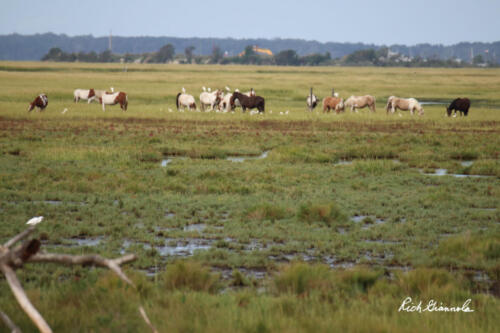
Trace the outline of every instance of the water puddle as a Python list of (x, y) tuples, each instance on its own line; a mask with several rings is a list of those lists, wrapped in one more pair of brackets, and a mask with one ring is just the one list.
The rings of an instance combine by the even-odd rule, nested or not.
[(192, 256), (196, 250), (207, 250), (211, 248), (213, 242), (212, 240), (202, 239), (186, 238), (188, 239), (165, 239), (165, 246), (155, 247), (159, 252), (161, 256)]
[(460, 162), (461, 165), (465, 167), (469, 167), (475, 162), (471, 160), (469, 161), (464, 161)]
[(225, 159), (232, 162), (241, 163), (247, 160), (255, 160), (267, 158), (269, 153), (269, 150), (265, 151), (260, 155), (258, 156), (229, 156)]
[(424, 101), (422, 102), (418, 102), (422, 105), (446, 105), (449, 104), (444, 102), (430, 101)]
[(349, 165), (353, 164), (353, 161), (351, 160), (340, 160), (332, 164), (337, 165)]
[(168, 219), (171, 219), (175, 217), (177, 215), (174, 212), (167, 210), (165, 213), (164, 217)]
[(172, 162), (172, 159), (170, 158), (166, 159), (163, 159), (161, 163), (161, 167), (165, 167), (170, 163)]
[(207, 225), (203, 223), (197, 223), (199, 224), (194, 224), (188, 225), (183, 228), (183, 231), (187, 232), (191, 232), (195, 231), (200, 233), (207, 228)]
[(451, 176), (457, 178), (491, 178), (495, 176), (487, 175), (478, 175), (460, 174), (456, 174), (448, 173), (447, 169), (438, 168), (437, 170), (436, 168), (434, 173), (426, 173), (421, 169), (419, 169), (419, 172), (424, 175), (431, 176)]
[(385, 220), (381, 218), (375, 217), (377, 216), (363, 215), (355, 215), (351, 217), (351, 221), (355, 223), (358, 223), (363, 222), (365, 226), (362, 226), (362, 229), (367, 229), (371, 227), (369, 226), (381, 224), (385, 223)]
[(395, 245), (403, 243), (400, 241), (394, 241), (378, 239), (376, 240), (367, 240), (369, 239), (363, 241), (366, 243), (373, 244), (378, 244)]
[(104, 238), (103, 236), (96, 236), (98, 237), (84, 238), (68, 238), (62, 239), (62, 244), (48, 244), (48, 246), (52, 246), (59, 247), (59, 246), (66, 247), (94, 247), (99, 245)]

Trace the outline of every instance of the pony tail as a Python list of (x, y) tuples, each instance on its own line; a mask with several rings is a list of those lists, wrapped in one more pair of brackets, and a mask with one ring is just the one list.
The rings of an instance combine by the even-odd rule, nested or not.
[(179, 98), (182, 93), (178, 93), (176, 97), (176, 106), (178, 110), (179, 108)]

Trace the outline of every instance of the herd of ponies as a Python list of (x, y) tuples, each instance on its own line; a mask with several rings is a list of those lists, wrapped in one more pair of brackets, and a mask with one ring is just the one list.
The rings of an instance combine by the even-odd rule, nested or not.
[[(197, 109), (195, 96), (186, 93), (184, 86), (176, 97), (176, 107), (179, 112), (184, 112), (184, 110), (208, 112), (212, 111), (219, 112), (234, 112), (236, 107), (241, 107), (243, 113), (248, 109), (252, 114), (265, 112), (265, 98), (257, 95), (253, 88), (243, 94), (236, 88), (233, 93), (227, 85), (224, 91), (220, 89), (212, 91), (211, 88), (202, 87), (202, 91), (199, 97), (199, 103), (200, 109)], [(376, 99), (373, 95), (351, 96), (345, 100), (339, 97), (338, 93), (334, 93), (333, 96), (328, 96), (322, 99), (322, 108), (324, 113), (332, 111), (338, 114), (348, 108), (351, 112), (355, 112), (366, 107), (372, 112), (376, 112)], [(89, 104), (94, 100), (103, 106), (101, 110), (105, 111), (105, 105), (114, 105), (119, 104), (122, 110), (126, 112), (128, 105), (128, 97), (127, 93), (120, 91), (115, 92), (112, 86), (109, 92), (104, 90), (90, 89), (75, 89), (73, 95), (75, 103), (85, 99)], [(410, 111), (411, 115), (417, 113), (421, 116), (425, 111), (416, 98), (403, 98), (392, 96), (387, 99), (386, 112), (394, 114), (397, 110)], [(455, 98), (446, 109), (446, 114), (450, 117), (453, 111), (455, 118), (458, 112), (467, 117), (471, 101), (467, 98)], [(29, 105), (28, 112), (32, 111), (35, 107), (42, 112), (48, 105), (48, 95), (41, 93)], [(306, 98), (306, 107), (311, 111), (318, 105), (319, 100), (317, 96), (311, 93)]]

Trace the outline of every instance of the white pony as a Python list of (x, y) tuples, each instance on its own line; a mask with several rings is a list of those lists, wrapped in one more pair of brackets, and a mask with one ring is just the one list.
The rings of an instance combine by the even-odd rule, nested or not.
[(414, 98), (410, 98), (406, 99), (393, 96), (389, 96), (386, 108), (387, 113), (389, 113), (389, 109), (393, 114), (398, 109), (405, 111), (410, 111), (412, 116), (414, 113), (414, 111), (418, 111), (419, 116), (424, 114), (424, 110), (418, 101)]
[(307, 106), (310, 110), (314, 109), (317, 105), (318, 101), (317, 97), (313, 94), (312, 96), (310, 95), (307, 96), (306, 102)]
[(99, 100), (102, 105), (102, 108), (104, 112), (105, 110), (105, 105), (113, 105), (120, 104), (121, 109), (125, 111), (126, 111), (128, 106), (128, 97), (126, 93), (122, 92), (117, 92), (115, 93), (109, 94), (105, 94), (100, 97)]
[(86, 90), (84, 89), (75, 89), (74, 92), (74, 102), (76, 103), (81, 99), (89, 101), (87, 102), (89, 103), (94, 99), (96, 98), (95, 90), (93, 89)]
[(222, 95), (222, 91), (218, 90), (217, 90), (213, 92), (209, 92), (203, 91), (200, 95), (200, 106), (202, 111), (205, 111), (205, 107), (208, 106), (211, 108), (208, 110), (213, 110), (214, 108), (218, 103), (221, 99)]
[(183, 109), (187, 107), (190, 111), (192, 109), (194, 110), (196, 109), (195, 98), (191, 95), (185, 93), (184, 94), (185, 90), (183, 87), (183, 91), (182, 93), (178, 93), (176, 99), (176, 106), (178, 111), (182, 106), (182, 110)]

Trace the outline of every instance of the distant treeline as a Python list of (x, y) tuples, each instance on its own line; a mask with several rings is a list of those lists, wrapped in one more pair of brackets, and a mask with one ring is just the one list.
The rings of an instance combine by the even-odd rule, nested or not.
[[(120, 54), (120, 59), (128, 55), (141, 55), (157, 52), (162, 46), (171, 44), (180, 56), (190, 46), (193, 50), (193, 57), (202, 57), (197, 60), (204, 62), (206, 57), (211, 57), (216, 46), (224, 58), (234, 58), (244, 50), (247, 45), (257, 46), (271, 50), (275, 56), (284, 51), (294, 50), (299, 58), (305, 57), (330, 54), (330, 60), (341, 59), (358, 51), (369, 50), (377, 51), (386, 47), (389, 51), (390, 58), (395, 54), (412, 59), (418, 59), (427, 60), (427, 64), (440, 62), (459, 61), (471, 63), (475, 57), (480, 55), (484, 63), (500, 63), (500, 41), (491, 43), (462, 43), (446, 46), (442, 45), (420, 44), (412, 46), (400, 45), (392, 45), (388, 46), (358, 43), (344, 43), (308, 41), (299, 39), (244, 39), (222, 38), (187, 38), (165, 37), (127, 37), (113, 36), (111, 40), (113, 54)], [(13, 34), (7, 35), (0, 35), (0, 60), (38, 60), (48, 53), (51, 48), (57, 47), (68, 54), (92, 54), (99, 55), (109, 49), (109, 37), (94, 37), (90, 35), (72, 37), (62, 34), (44, 33), (46, 34), (26, 35)], [(403, 58), (399, 62), (409, 62)], [(270, 59), (262, 59), (263, 63)]]
[(330, 53), (321, 54), (317, 53), (304, 56), (299, 56), (295, 50), (285, 50), (273, 55), (257, 53), (251, 45), (246, 46), (244, 52), (236, 56), (226, 56), (217, 45), (212, 49), (212, 54), (207, 56), (198, 56), (194, 55), (195, 46), (187, 46), (183, 53), (176, 53), (173, 44), (166, 44), (156, 52), (137, 54), (114, 54), (108, 50), (98, 53), (93, 51), (88, 53), (83, 52), (73, 53), (67, 53), (58, 48), (52, 48), (41, 60), (45, 61), (68, 62), (110, 62), (133, 63), (168, 63), (189, 64), (193, 63), (202, 64), (242, 64), (265, 65), (294, 66), (379, 66), (431, 67), (454, 67), (477, 66), (490, 67), (497, 66), (497, 64), (485, 61), (482, 55), (475, 55), (471, 64), (455, 59), (442, 60), (435, 58), (430, 59), (418, 57), (412, 58), (393, 52), (386, 48), (359, 50), (340, 58), (332, 59)]

